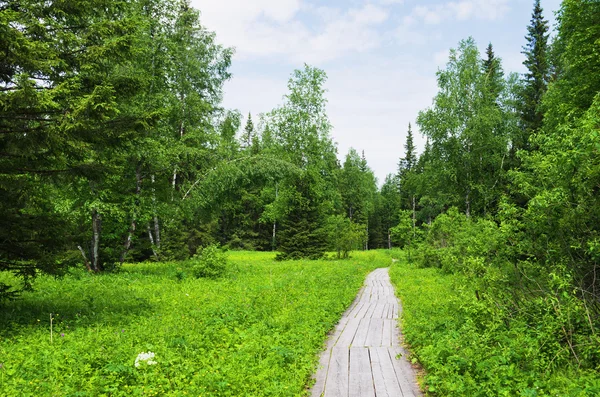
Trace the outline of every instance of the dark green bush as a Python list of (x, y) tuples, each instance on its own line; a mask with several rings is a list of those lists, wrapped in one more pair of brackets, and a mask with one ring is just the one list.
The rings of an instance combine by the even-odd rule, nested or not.
[(227, 257), (217, 245), (210, 245), (203, 248), (191, 259), (192, 267), (192, 274), (197, 278), (208, 278), (215, 279), (223, 276), (227, 268)]

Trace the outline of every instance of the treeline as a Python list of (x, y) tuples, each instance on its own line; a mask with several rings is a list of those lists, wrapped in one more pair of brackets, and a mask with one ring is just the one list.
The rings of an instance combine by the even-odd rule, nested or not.
[[(129, 1), (99, 0), (45, 2), (22, 0), (0, 2), (0, 110), (0, 270), (20, 275), (26, 288), (38, 270), (59, 273), (69, 266), (85, 264), (93, 272), (113, 269), (125, 261), (186, 259), (203, 246), (217, 244), (235, 249), (281, 250), (281, 258), (321, 257), (326, 249), (335, 249), (341, 257), (354, 247), (368, 247), (367, 226), (377, 191), (375, 179), (364, 157), (351, 150), (342, 166), (337, 159), (337, 150), (329, 135), (331, 127), (325, 111), (324, 71), (307, 66), (292, 73), (283, 105), (262, 116), (255, 127), (250, 114), (243, 129), (241, 113), (222, 108), (222, 88), (229, 75), (232, 50), (216, 44), (214, 35), (201, 25), (198, 11), (190, 7), (188, 1), (143, 0)], [(15, 291), (3, 285), (0, 295), (6, 297)]]
[[(512, 365), (520, 371), (545, 372), (544, 379), (556, 368), (575, 368), (593, 371), (599, 369), (600, 287), (599, 269), (600, 253), (600, 57), (597, 46), (600, 41), (600, 1), (564, 0), (559, 13), (556, 35), (550, 41), (548, 24), (537, 0), (523, 50), (527, 72), (521, 76), (505, 73), (490, 44), (483, 56), (472, 39), (464, 40), (452, 51), (446, 67), (438, 72), (438, 92), (431, 107), (419, 113), (417, 123), (428, 144), (416, 161), (410, 133), (397, 178), (400, 188), (400, 219), (391, 232), (403, 237), (401, 243), (415, 264), (465, 275), (479, 304), (466, 307), (479, 333), (492, 340), (504, 330), (530, 336), (531, 352), (493, 365)], [(473, 366), (473, 372), (457, 371), (455, 375), (462, 377), (477, 372)], [(451, 364), (438, 357), (442, 366)]]

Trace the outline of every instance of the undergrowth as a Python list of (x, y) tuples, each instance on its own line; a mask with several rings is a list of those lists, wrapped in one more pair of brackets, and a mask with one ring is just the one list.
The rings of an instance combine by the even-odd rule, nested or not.
[(405, 340), (411, 347), (413, 359), (421, 364), (425, 371), (423, 383), (430, 396), (516, 396), (530, 397), (539, 396), (600, 396), (600, 377), (595, 369), (579, 366), (562, 358), (565, 354), (565, 341), (551, 304), (543, 301), (530, 301), (529, 307), (509, 317), (504, 309), (496, 306), (492, 300), (482, 298), (472, 277), (459, 273), (449, 273), (442, 268), (421, 268), (408, 264), (404, 253), (398, 251), (393, 255), (400, 260), (393, 265), (390, 274), (404, 308), (402, 322)]
[[(93, 275), (77, 270), (60, 279), (44, 276), (37, 278), (34, 292), (25, 292), (18, 301), (4, 303), (0, 308), (0, 396), (128, 396), (132, 395), (161, 396), (239, 396), (243, 395), (294, 396), (306, 394), (328, 331), (336, 324), (346, 307), (351, 303), (368, 273), (375, 268), (389, 265), (389, 257), (380, 253), (357, 253), (352, 260), (275, 262), (271, 253), (230, 252), (227, 257), (231, 265), (221, 279), (196, 278), (187, 263), (162, 263), (126, 265), (116, 274)], [(50, 338), (50, 319), (52, 315), (52, 342)], [(144, 364), (135, 367), (136, 358)]]

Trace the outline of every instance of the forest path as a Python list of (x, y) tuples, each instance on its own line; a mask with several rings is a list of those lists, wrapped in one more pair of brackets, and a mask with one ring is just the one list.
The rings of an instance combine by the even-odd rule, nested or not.
[(311, 392), (312, 397), (326, 396), (324, 397), (384, 396), (397, 397), (422, 396), (416, 381), (416, 373), (406, 358), (406, 351), (399, 345), (400, 332), (397, 326), (397, 320), (402, 308), (394, 293), (387, 268), (380, 268), (369, 274), (355, 301), (345, 313), (328, 340), (326, 350), (321, 354), (319, 369), (315, 376), (316, 382)]

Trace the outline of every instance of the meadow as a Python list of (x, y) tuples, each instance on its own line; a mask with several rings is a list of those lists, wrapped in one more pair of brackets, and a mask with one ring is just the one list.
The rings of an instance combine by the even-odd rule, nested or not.
[[(34, 283), (35, 291), (23, 293), (18, 300), (0, 305), (0, 395), (5, 396), (201, 396), (205, 395), (226, 396), (254, 395), (275, 396), (297, 396), (306, 394), (328, 333), (354, 298), (368, 273), (376, 268), (389, 266), (391, 257), (381, 252), (356, 252), (350, 260), (338, 261), (332, 260), (276, 262), (272, 253), (228, 252), (229, 265), (225, 276), (215, 280), (192, 277), (188, 262), (127, 264), (118, 273), (93, 275), (75, 268), (62, 278), (40, 275)], [(135, 362), (140, 353), (155, 353), (151, 360)], [(11, 282), (4, 273), (2, 282)]]

